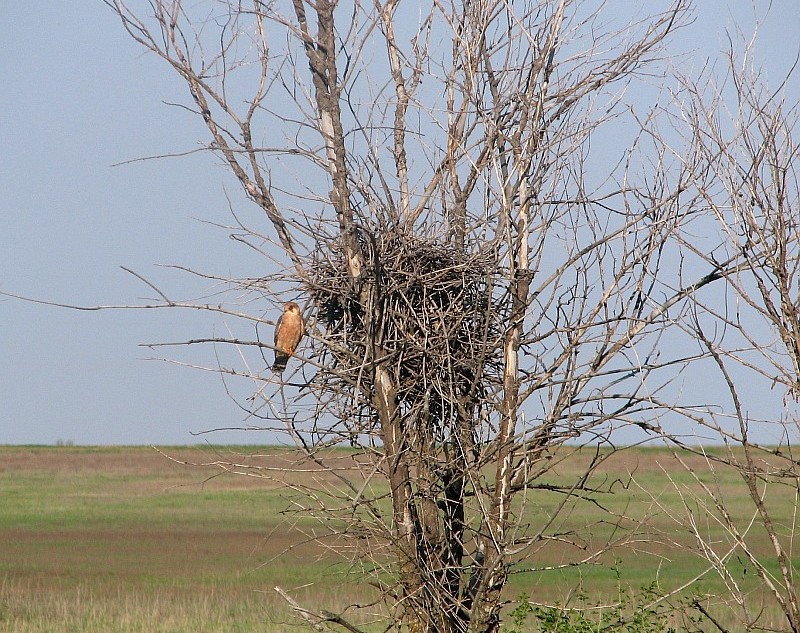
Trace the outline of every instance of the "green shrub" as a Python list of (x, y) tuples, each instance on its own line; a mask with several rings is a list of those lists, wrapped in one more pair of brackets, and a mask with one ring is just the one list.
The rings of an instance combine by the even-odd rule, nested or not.
[[(618, 563), (612, 568), (617, 578), (617, 597), (613, 604), (602, 606), (598, 604), (592, 605), (584, 593), (579, 592), (576, 601), (577, 607), (533, 605), (526, 594), (520, 596), (516, 607), (510, 614), (511, 623), (503, 627), (503, 633), (527, 633), (534, 630), (540, 633), (675, 633), (675, 628), (668, 625), (670, 612), (653, 605), (659, 596), (657, 584), (653, 582), (632, 595), (625, 591), (622, 585)], [(528, 622), (532, 615), (536, 626)]]

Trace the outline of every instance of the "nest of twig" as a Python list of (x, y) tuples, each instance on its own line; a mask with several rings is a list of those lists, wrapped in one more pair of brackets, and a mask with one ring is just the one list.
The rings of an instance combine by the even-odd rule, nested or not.
[(506, 311), (493, 283), (496, 262), (489, 255), (482, 253), (467, 255), (457, 252), (453, 245), (425, 239), (394, 235), (373, 238), (362, 233), (359, 237), (368, 267), (359, 287), (355, 287), (348, 274), (341, 247), (321, 250), (312, 268), (312, 295), (316, 308), (317, 323), (325, 329), (325, 364), (360, 381), (362, 385), (371, 379), (371, 365), (379, 358), (392, 373), (398, 387), (398, 401), (404, 416), (418, 412), (420, 418), (444, 428), (459, 420), (473, 419), (472, 409), (499, 378), (502, 353), (502, 317)]

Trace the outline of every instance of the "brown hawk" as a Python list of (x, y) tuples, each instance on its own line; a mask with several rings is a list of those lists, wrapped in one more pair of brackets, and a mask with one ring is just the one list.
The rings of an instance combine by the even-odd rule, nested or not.
[(289, 359), (294, 353), (304, 333), (304, 325), (298, 304), (294, 302), (287, 302), (284, 307), (284, 312), (277, 321), (274, 334), (275, 360), (271, 371), (279, 373), (283, 372)]

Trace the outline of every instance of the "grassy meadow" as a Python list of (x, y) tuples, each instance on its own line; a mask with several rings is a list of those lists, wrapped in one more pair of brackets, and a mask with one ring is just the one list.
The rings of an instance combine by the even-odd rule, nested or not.
[[(148, 447), (0, 447), (0, 631), (19, 632), (70, 631), (131, 631), (154, 632), (283, 630), (282, 623), (295, 623), (273, 588), (278, 585), (302, 599), (310, 597), (336, 605), (356, 595), (342, 586), (342, 575), (334, 560), (313, 544), (291, 549), (303, 541), (303, 525), (281, 513), (286, 507), (278, 483), (234, 475), (217, 476), (219, 468), (179, 464)], [(170, 448), (163, 451), (174, 459), (200, 463), (219, 459), (243, 461), (236, 448)]]
[[(320, 482), (319, 473), (306, 473), (285, 481), (226, 474), (210, 463), (220, 460), (279, 467), (281, 456), (270, 448), (270, 457), (259, 457), (257, 447), (202, 447), (153, 448), (145, 447), (0, 447), (0, 632), (40, 633), (47, 631), (237, 632), (303, 630), (274, 589), (277, 584), (304, 603), (326, 610), (369, 599), (369, 591), (346, 575), (336, 555), (307, 539), (319, 526), (285, 512), (293, 486)], [(640, 448), (626, 451), (605, 462), (597, 481), (612, 482), (617, 493), (600, 501), (621, 518), (597, 524), (598, 510), (594, 503), (571, 502), (570, 512), (549, 527), (548, 534), (584, 533), (576, 546), (559, 539), (546, 540), (531, 549), (531, 569), (518, 569), (509, 582), (508, 598), (526, 593), (532, 601), (550, 604), (574, 601), (576, 587), (592, 602), (613, 603), (622, 593), (656, 582), (662, 590), (678, 586), (703, 572), (705, 563), (691, 551), (696, 540), (669, 517), (688, 503), (711, 541), (723, 546), (726, 535), (689, 496), (697, 487), (685, 470), (678, 468), (666, 450)], [(750, 514), (743, 487), (732, 472), (704, 473), (701, 459), (691, 465), (728, 499), (731, 511), (745, 520)], [(544, 491), (531, 494), (517, 512), (534, 527), (553, 514), (564, 495)], [(637, 529), (635, 541), (588, 566), (565, 567), (604, 540), (628, 534)], [(780, 524), (792, 529), (795, 489), (783, 487), (768, 501)], [(744, 560), (731, 558), (731, 575), (758, 600), (760, 586)], [(583, 455), (563, 460), (547, 482), (568, 481), (581, 467)], [(700, 580), (700, 591), (722, 592), (722, 583), (713, 573)], [(768, 543), (754, 526), (750, 533), (767, 560)], [(618, 559), (619, 577), (611, 568)]]

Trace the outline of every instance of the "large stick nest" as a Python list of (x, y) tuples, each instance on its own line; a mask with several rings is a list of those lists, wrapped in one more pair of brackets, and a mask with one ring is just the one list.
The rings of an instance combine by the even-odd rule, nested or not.
[(505, 295), (493, 285), (497, 263), (489, 253), (461, 254), (451, 244), (397, 234), (373, 237), (361, 231), (358, 236), (368, 266), (357, 288), (349, 276), (340, 242), (318, 251), (312, 269), (311, 293), (315, 304), (317, 323), (325, 329), (325, 348), (321, 353), (327, 366), (371, 389), (373, 361), (384, 357), (385, 367), (391, 371), (398, 389), (398, 403), (404, 416), (418, 414), (419, 419), (443, 429), (459, 420), (473, 419), (472, 408), (501, 380), (503, 319), (507, 309)]

